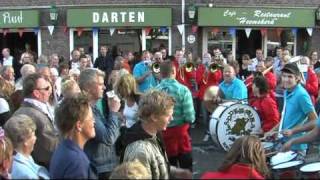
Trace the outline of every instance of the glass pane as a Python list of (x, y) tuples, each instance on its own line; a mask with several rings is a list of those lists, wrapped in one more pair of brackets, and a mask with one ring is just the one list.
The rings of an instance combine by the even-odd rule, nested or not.
[(92, 48), (93, 44), (92, 31), (83, 31), (80, 36), (78, 36), (78, 32), (76, 31), (74, 31), (74, 48), (83, 47), (86, 54), (87, 53), (92, 54)]
[(114, 49), (116, 48), (118, 52), (116, 53), (121, 54), (129, 51), (138, 52), (139, 52), (141, 48), (141, 29), (116, 29), (111, 37), (110, 32), (108, 29), (100, 29), (98, 39), (99, 47), (102, 45), (107, 45), (110, 49)]
[(208, 35), (208, 52), (212, 52), (212, 49), (216, 47), (219, 47), (224, 55), (228, 54), (227, 53), (232, 51), (232, 36), (227, 30), (223, 30), (217, 33), (211, 32), (209, 30)]
[(146, 49), (152, 52), (158, 51), (160, 47), (168, 48), (168, 43), (169, 37), (168, 28), (164, 27), (160, 27), (162, 28), (153, 28), (150, 32), (146, 37)]
[(294, 48), (294, 35), (290, 29), (286, 29), (281, 31), (280, 37), (278, 34), (276, 30), (268, 30), (267, 50), (267, 56), (275, 56), (275, 48), (278, 47), (288, 48), (292, 55), (293, 54)]

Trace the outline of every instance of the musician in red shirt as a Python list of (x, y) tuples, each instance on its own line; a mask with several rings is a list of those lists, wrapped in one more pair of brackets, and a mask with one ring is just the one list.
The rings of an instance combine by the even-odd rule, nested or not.
[(268, 177), (268, 168), (266, 164), (266, 160), (263, 147), (260, 141), (257, 137), (251, 136), (242, 136), (236, 140), (227, 154), (225, 159), (223, 163), (218, 170), (218, 172), (207, 172), (202, 175), (201, 179), (264, 179)]
[(314, 105), (318, 96), (318, 80), (317, 76), (315, 72), (310, 64), (310, 59), (306, 56), (300, 60), (300, 63), (299, 68), (303, 75), (303, 79), (302, 83), (310, 96), (313, 103)]
[(269, 131), (275, 126), (279, 123), (279, 119), (280, 117), (278, 109), (276, 102), (273, 98), (270, 97), (268, 85), (266, 78), (260, 75), (261, 76), (256, 76), (253, 81), (252, 90), (253, 88), (253, 97), (249, 99), (249, 104), (254, 107), (257, 111), (259, 115), (261, 121), (262, 127), (263, 132), (267, 132)]

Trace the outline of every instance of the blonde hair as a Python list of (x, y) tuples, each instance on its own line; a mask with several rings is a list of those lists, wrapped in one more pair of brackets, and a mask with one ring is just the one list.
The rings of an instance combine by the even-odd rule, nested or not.
[(0, 127), (0, 166), (2, 166), (5, 160), (11, 159), (13, 154), (13, 147), (11, 141), (5, 134), (4, 130)]
[(242, 136), (235, 141), (226, 156), (224, 161), (218, 170), (221, 171), (226, 171), (231, 166), (236, 163), (244, 163), (249, 165), (253, 168), (252, 169), (256, 170), (262, 175), (266, 177), (268, 176), (268, 168), (266, 164), (266, 160), (264, 150), (260, 141), (258, 137), (252, 136)]
[(133, 95), (137, 94), (137, 84), (135, 78), (130, 74), (126, 74), (122, 76), (121, 75), (115, 86), (115, 90), (118, 95), (120, 95), (120, 97), (125, 98), (135, 96)]
[(110, 179), (150, 179), (152, 178), (150, 173), (149, 173), (147, 169), (139, 160), (135, 159), (134, 161), (126, 162), (122, 163), (121, 165), (117, 166), (111, 174), (109, 178)]
[(139, 109), (137, 114), (141, 121), (148, 121), (152, 114), (153, 115), (158, 115), (156, 116), (162, 115), (167, 112), (168, 109), (174, 107), (175, 101), (173, 97), (164, 92), (156, 90), (148, 90), (146, 94), (142, 95), (139, 102)]
[(75, 86), (77, 86), (79, 89), (80, 91), (80, 89), (76, 81), (72, 79), (68, 79), (64, 81), (61, 86), (61, 95), (62, 93), (63, 97), (67, 97), (75, 95), (73, 91)]
[(3, 78), (0, 75), (0, 97), (1, 97), (7, 100), (10, 100), (10, 96), (14, 93), (15, 87)]

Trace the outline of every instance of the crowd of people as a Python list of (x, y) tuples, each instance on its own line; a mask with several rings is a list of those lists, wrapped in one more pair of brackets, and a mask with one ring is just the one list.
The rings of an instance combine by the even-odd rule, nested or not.
[[(319, 134), (320, 122), (317, 115), (320, 108), (318, 96), (320, 72), (320, 63), (315, 50), (309, 56), (291, 57), (289, 50), (284, 48), (276, 48), (276, 57), (264, 57), (261, 49), (256, 49), (256, 57), (252, 58), (247, 54), (242, 55), (239, 62), (229, 54), (226, 59), (219, 48), (214, 48), (212, 52), (204, 53), (202, 57), (193, 57), (192, 53), (179, 48), (170, 57), (164, 47), (155, 52), (143, 51), (140, 58), (131, 52), (111, 54), (106, 46), (100, 46), (100, 57), (95, 60), (80, 47), (72, 51), (70, 61), (54, 53), (48, 57), (43, 55), (36, 57), (32, 52), (24, 52), (19, 60), (12, 57), (8, 48), (3, 49), (0, 64), (0, 127), (0, 152), (1, 178), (10, 179), (88, 178), (92, 179), (143, 178), (149, 179), (192, 178), (192, 147), (190, 129), (202, 122), (207, 128), (202, 141), (208, 141), (210, 115), (215, 109), (207, 107), (209, 102), (216, 108), (222, 100), (232, 100), (245, 101), (258, 112), (261, 122), (260, 136), (281, 138), (284, 144), (281, 151), (293, 150), (305, 155), (308, 148), (306, 143), (314, 140)], [(235, 141), (217, 172), (207, 172), (201, 178), (256, 178), (260, 179), (269, 177), (264, 151), (259, 138), (252, 136), (243, 136)], [(208, 90), (214, 87), (215, 92), (210, 99), (206, 98)]]

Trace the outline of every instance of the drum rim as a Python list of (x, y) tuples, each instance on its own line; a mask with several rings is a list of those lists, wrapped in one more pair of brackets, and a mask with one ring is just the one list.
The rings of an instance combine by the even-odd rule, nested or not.
[(273, 157), (279, 154), (279, 153), (271, 157), (270, 162), (272, 166), (277, 166), (277, 165), (285, 163), (290, 162), (295, 159), (298, 155), (299, 154), (293, 151), (289, 151), (286, 153), (290, 152), (294, 155), (290, 157), (292, 158), (283, 162), (280, 161), (280, 163), (273, 164), (272, 161), (273, 163), (272, 159)]
[(320, 171), (320, 167), (319, 170), (314, 171), (308, 170), (310, 171), (302, 170), (302, 169), (307, 167), (308, 166), (313, 165), (317, 165), (315, 164), (320, 165), (320, 162), (312, 162), (314, 163), (309, 163), (302, 166), (302, 168), (301, 166), (299, 170), (304, 173), (309, 173), (316, 172)]
[[(303, 161), (301, 160), (293, 160), (295, 161), (290, 161), (281, 163), (273, 166), (272, 169), (274, 170), (278, 170), (285, 169), (297, 166), (303, 164)], [(288, 163), (299, 163), (292, 166), (284, 167), (282, 167), (281, 166), (285, 165), (286, 164), (290, 164)], [(280, 166), (280, 167), (282, 168), (277, 168), (275, 167)]]
[[(271, 142), (261, 142), (264, 149), (269, 149), (273, 147), (275, 143)], [(268, 146), (264, 146), (264, 144), (270, 145)]]

